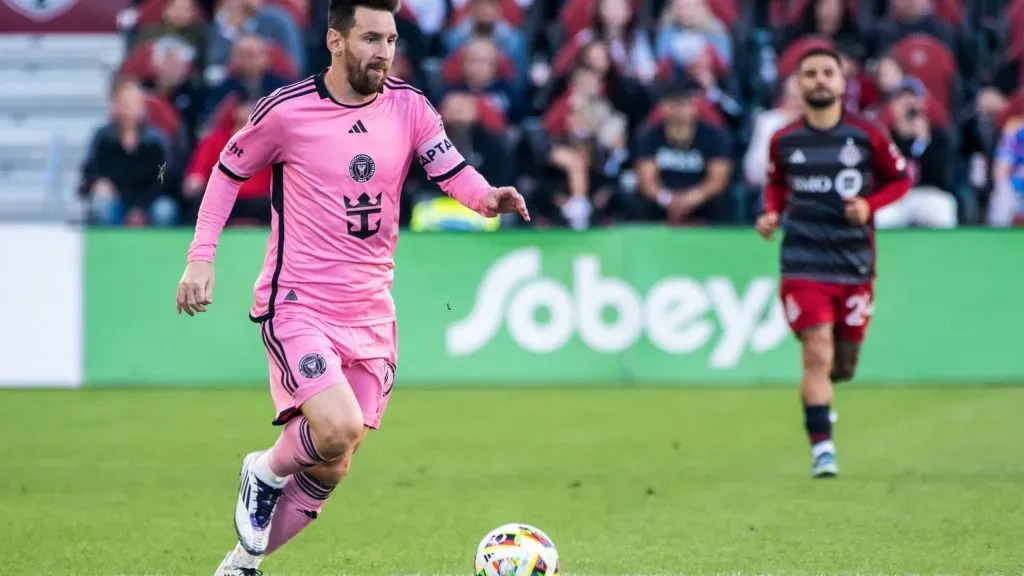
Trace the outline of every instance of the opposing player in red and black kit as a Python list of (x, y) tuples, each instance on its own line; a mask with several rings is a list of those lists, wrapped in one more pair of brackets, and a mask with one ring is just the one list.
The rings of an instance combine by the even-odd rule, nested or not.
[(801, 388), (806, 428), (811, 444), (813, 477), (833, 477), (838, 473), (832, 436), (832, 383), (850, 380), (856, 369), (859, 352), (873, 309), (873, 282), (875, 274), (875, 257), (873, 215), (878, 209), (899, 199), (910, 189), (905, 160), (885, 130), (864, 117), (844, 111), (841, 97), (846, 89), (838, 54), (827, 50), (813, 50), (801, 57), (797, 80), (807, 107), (804, 117), (780, 129), (770, 142), (769, 182), (765, 190), (765, 211), (757, 221), (757, 231), (768, 240), (781, 224), (784, 234), (781, 250), (781, 296), (789, 324), (802, 343), (803, 373)]

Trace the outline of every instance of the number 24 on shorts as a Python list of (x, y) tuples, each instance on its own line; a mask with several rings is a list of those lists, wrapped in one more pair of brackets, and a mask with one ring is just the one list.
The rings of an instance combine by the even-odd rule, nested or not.
[(864, 326), (873, 313), (873, 305), (872, 296), (869, 292), (850, 295), (846, 300), (845, 305), (847, 312), (844, 323), (849, 326)]

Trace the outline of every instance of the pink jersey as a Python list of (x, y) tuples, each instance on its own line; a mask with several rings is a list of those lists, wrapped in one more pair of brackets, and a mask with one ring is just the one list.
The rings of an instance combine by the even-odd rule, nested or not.
[(393, 320), (395, 307), (390, 292), (393, 279), (393, 256), (397, 242), (401, 188), (414, 159), (420, 162), (429, 177), (456, 200), (487, 217), (495, 216), (481, 206), (481, 197), (491, 189), (485, 179), (465, 161), (446, 136), (440, 116), (420, 91), (397, 79), (387, 78), (383, 89), (368, 104), (346, 105), (333, 100), (325, 85), (324, 72), (275, 92), (257, 103), (247, 125), (232, 138), (220, 156), (219, 170), (207, 188), (188, 259), (212, 261), (219, 235), (229, 214), (240, 183), (266, 166), (272, 166), (272, 224), (264, 266), (256, 282), (251, 317), (257, 321), (269, 318), (280, 305), (305, 307), (346, 326), (365, 326)]

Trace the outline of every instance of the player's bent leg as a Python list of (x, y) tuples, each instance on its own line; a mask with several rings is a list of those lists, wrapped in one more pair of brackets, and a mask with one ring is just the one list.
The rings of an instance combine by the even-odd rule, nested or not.
[(834, 344), (834, 360), (830, 378), (835, 384), (851, 381), (854, 377), (858, 363), (861, 346), (860, 342), (839, 339), (837, 338)]
[(832, 440), (832, 423), (830, 417), (830, 406), (832, 399), (832, 388), (829, 376), (831, 372), (834, 358), (832, 325), (822, 324), (803, 330), (800, 334), (803, 357), (803, 378), (801, 384), (801, 393), (804, 410), (804, 423), (811, 446), (812, 464), (812, 476), (816, 478), (834, 477), (838, 471), (835, 459), (835, 449)]
[(292, 539), (319, 517), (323, 505), (335, 488), (347, 474), (352, 458), (360, 446), (368, 428), (364, 428), (350, 453), (332, 462), (320, 464), (293, 476), (292, 480), (285, 486), (283, 495), (279, 503), (265, 555), (270, 555)]

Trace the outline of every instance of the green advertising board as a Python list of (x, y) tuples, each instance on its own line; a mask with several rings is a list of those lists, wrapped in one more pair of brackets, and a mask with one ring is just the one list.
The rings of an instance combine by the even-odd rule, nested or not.
[[(403, 385), (724, 385), (795, 384), (799, 376), (799, 350), (789, 332), (777, 291), (777, 243), (765, 243), (749, 230), (687, 230), (647, 227), (574, 232), (507, 232), (492, 234), (405, 234), (398, 245), (394, 291), (399, 320), (399, 382)], [(87, 385), (263, 385), (267, 377), (267, 362), (257, 327), (247, 320), (253, 284), (264, 257), (266, 231), (228, 231), (218, 251), (215, 302), (208, 313), (192, 318), (175, 316), (173, 300), (190, 236), (189, 231), (89, 231), (86, 236), (85, 297), (85, 377)], [(964, 230), (960, 231), (903, 231), (878, 234), (879, 274), (874, 312), (858, 380), (882, 384), (1024, 382), (1024, 358), (1018, 338), (1024, 317), (1024, 234), (1010, 231)]]

